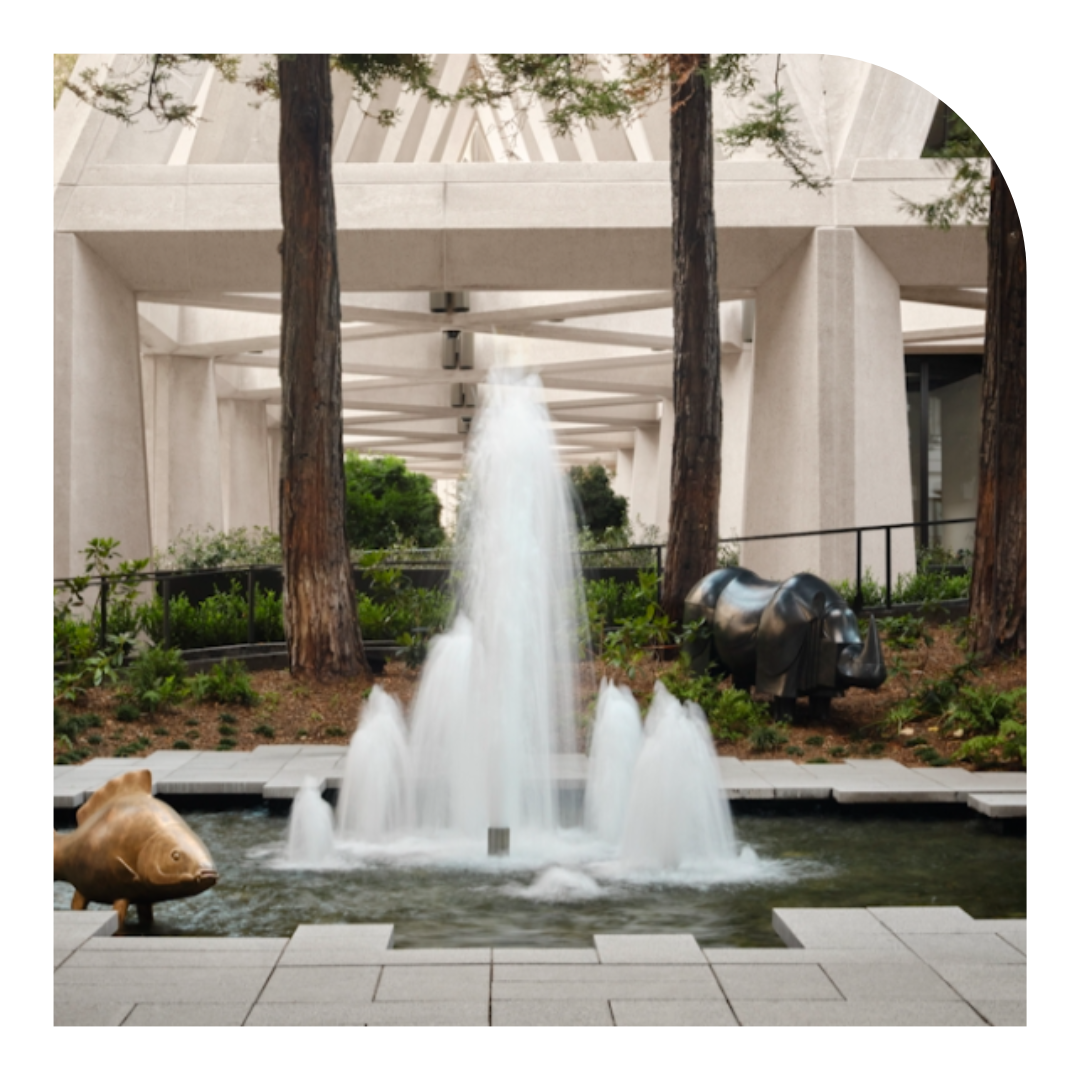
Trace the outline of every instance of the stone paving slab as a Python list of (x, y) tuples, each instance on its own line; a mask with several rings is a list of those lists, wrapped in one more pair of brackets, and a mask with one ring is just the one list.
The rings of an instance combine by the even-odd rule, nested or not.
[(71, 951), (83, 946), (92, 939), (109, 940), (119, 927), (118, 916), (114, 910), (91, 910), (69, 911), (53, 911), (53, 927), (54, 949)]
[(252, 1006), (245, 1003), (222, 1003), (206, 1004), (199, 1002), (139, 1002), (123, 1022), (125, 1027), (140, 1026), (243, 1026)]
[(383, 969), (375, 997), (375, 1001), (436, 1001), (489, 1000), (491, 985), (490, 969), (486, 966), (462, 965), (391, 967)]
[(942, 963), (1023, 964), (1027, 961), (1025, 955), (995, 934), (899, 934), (900, 939), (921, 959), (935, 967)]
[(392, 946), (394, 928), (393, 924), (299, 924), (289, 941), (289, 947), (318, 948), (335, 948), (339, 946), (364, 947), (374, 949), (388, 949)]
[(497, 1000), (491, 1003), (491, 1026), (614, 1026), (610, 1004), (606, 1000), (538, 1001), (519, 1001)]
[(84, 994), (80, 997), (69, 1000), (54, 999), (53, 1025), (57, 1027), (64, 1026), (120, 1026), (136, 1005), (131, 1001), (110, 1001), (88, 1000)]
[(1026, 924), (1015, 928), (1004, 928), (996, 930), (997, 935), (1026, 956), (1027, 950), (1027, 943)]
[(161, 950), (130, 951), (78, 949), (67, 963), (67, 969), (88, 968), (99, 970), (110, 968), (121, 968), (127, 971), (137, 968), (160, 970), (164, 964), (170, 969), (186, 967), (201, 970), (220, 968), (264, 968), (268, 971), (277, 963), (281, 948), (274, 950), (218, 950), (208, 949), (165, 952)]
[(919, 776), (927, 775), (940, 785), (961, 793), (990, 793), (1027, 792), (1027, 772), (1000, 772), (970, 771), (956, 767), (926, 768), (910, 768), (909, 772)]
[(864, 1026), (985, 1026), (985, 1021), (966, 1002), (928, 1001), (875, 1001), (739, 1001), (732, 1006), (741, 1025), (748, 1026), (816, 1026), (839, 1027)]
[(492, 952), (495, 966), (503, 965), (524, 964), (534, 965), (543, 964), (557, 965), (568, 964), (599, 964), (599, 958), (593, 949), (507, 947), (493, 947)]
[(735, 1016), (728, 1002), (687, 1000), (678, 1001), (662, 1000), (627, 1000), (611, 999), (610, 1006), (616, 1026), (738, 1026)]
[(316, 790), (321, 794), (326, 790), (326, 775), (315, 775), (315, 770), (307, 769), (301, 772), (295, 772), (284, 770), (262, 786), (261, 793), (264, 799), (294, 799), (297, 794), (309, 781), (313, 782)]
[(969, 1003), (990, 1024), (996, 1027), (1011, 1026), (1026, 1026), (1027, 1022), (1026, 1009), (1026, 1001), (1015, 1001), (1011, 1000), (997, 1001), (974, 1000)]
[(487, 1026), (489, 1009), (487, 1002), (438, 1001), (432, 1002), (317, 1003), (304, 1002), (276, 1003), (260, 1002), (253, 1007), (246, 1021), (247, 1026)]
[(602, 964), (706, 964), (706, 959), (693, 935), (687, 934), (658, 934), (620, 935), (602, 934), (594, 936), (595, 948)]
[(816, 1000), (841, 999), (841, 994), (819, 965), (755, 965), (721, 964), (713, 968), (726, 997), (733, 1003), (739, 1000)]
[(395, 967), (399, 966), (490, 965), (492, 949), (488, 947), (396, 950), (344, 945), (333, 948), (309, 948), (290, 945), (285, 951), (280, 962), (282, 966), (364, 966)]
[(997, 964), (941, 962), (932, 964), (935, 971), (964, 998), (970, 1001), (1026, 1001), (1026, 964)]
[(883, 949), (870, 947), (861, 949), (849, 948), (799, 948), (704, 948), (709, 964), (733, 964), (796, 965), (819, 964), (826, 960), (843, 962), (886, 963), (908, 962), (913, 964), (922, 962), (906, 948), (897, 948), (893, 945)]
[(558, 1001), (623, 999), (628, 1000), (724, 1000), (719, 984), (711, 976), (707, 981), (677, 981), (663, 982), (610, 979), (602, 981), (498, 981), (490, 983), (491, 1002), (514, 1000), (554, 1000)]
[(90, 991), (97, 999), (133, 1002), (182, 1002), (197, 1003), (220, 1002), (241, 1002), (254, 1003), (266, 980), (266, 972), (256, 969), (245, 969), (237, 971), (216, 970), (212, 979), (197, 969), (187, 969), (188, 978), (178, 971), (156, 972), (153, 977), (135, 980), (131, 972), (109, 984), (98, 978), (76, 980), (71, 976), (100, 976), (103, 972), (80, 969), (69, 972), (62, 966), (54, 975), (54, 1001), (75, 1001), (84, 998)]
[[(83, 951), (94, 950), (134, 953), (151, 952), (174, 953), (204, 953), (208, 951), (235, 953), (250, 951), (273, 953), (278, 956), (289, 942), (289, 938), (245, 938), (132, 936), (128, 937), (93, 937), (82, 947)], [(54, 917), (66, 913), (54, 912)], [(182, 962), (178, 956), (174, 962)]]
[(879, 906), (865, 909), (889, 930), (895, 933), (985, 933), (974, 918), (958, 906), (921, 906), (914, 905), (897, 907)]
[(492, 983), (528, 982), (532, 983), (573, 981), (581, 983), (603, 983), (607, 984), (643, 982), (655, 985), (662, 983), (681, 983), (709, 989), (715, 985), (715, 981), (707, 966), (694, 964), (663, 965), (659, 964), (611, 964), (577, 965), (524, 964), (520, 965), (496, 965), (492, 972)]
[(967, 795), (967, 804), (973, 809), (992, 818), (1008, 818), (1027, 817), (1026, 793), (989, 793), (977, 794), (973, 793)]
[(820, 966), (848, 1001), (940, 1001), (955, 1000), (959, 997), (952, 987), (925, 965), (914, 965), (906, 963), (868, 965), (864, 963), (845, 963), (825, 961)]
[(257, 997), (260, 1003), (273, 1002), (301, 1002), (330, 1004), (341, 1003), (364, 1003), (372, 1001), (379, 979), (380, 969), (375, 967), (289, 967), (277, 966)]
[(905, 952), (906, 946), (866, 909), (832, 908), (774, 908), (772, 915), (772, 926), (787, 945), (794, 948), (803, 947), (825, 948), (829, 947), (891, 949)]

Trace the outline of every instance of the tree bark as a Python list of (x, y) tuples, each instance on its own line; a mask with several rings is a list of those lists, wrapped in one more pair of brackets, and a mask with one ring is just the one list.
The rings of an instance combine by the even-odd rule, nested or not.
[(282, 447), (280, 485), (281, 534), (284, 557), (284, 619), (291, 674), (306, 674), (322, 678), (352, 676), (366, 668), (357, 620), (354, 588), (345, 532), (345, 494), (341, 386), (340, 298), (331, 156), (333, 127), (329, 56), (300, 55), (279, 60), (281, 132), (279, 150), (280, 184), (284, 236), (280, 368), (282, 391)]
[[(669, 530), (661, 600), (667, 616), (681, 623), (685, 596), (701, 577), (715, 569), (717, 556), (721, 434), (722, 426), (716, 236), (713, 202), (713, 144), (711, 88), (699, 70), (708, 63), (708, 55), (673, 57), (671, 64), (670, 160), (673, 216), (673, 311), (674, 333), (673, 390), (674, 425)], [(693, 72), (680, 79), (689, 66)]]
[(985, 352), (981, 400), (981, 436), (977, 514), (970, 611), (974, 652), (983, 659), (1026, 651), (1026, 257), (1024, 240), (1014, 201), (996, 162), (992, 162), (990, 212), (988, 235), (989, 257)]

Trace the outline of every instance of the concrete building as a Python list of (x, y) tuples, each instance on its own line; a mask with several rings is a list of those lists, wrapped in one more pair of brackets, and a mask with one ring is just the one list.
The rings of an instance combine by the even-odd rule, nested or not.
[[(667, 531), (672, 434), (670, 201), (666, 105), (632, 124), (553, 138), (540, 107), (501, 116), (489, 109), (438, 108), (389, 84), (375, 102), (354, 100), (347, 78), (335, 75), (335, 173), (343, 315), (345, 444), (366, 453), (399, 455), (449, 490), (460, 473), (479, 384), (495, 363), (521, 364), (541, 374), (565, 463), (605, 462), (638, 523)], [(979, 382), (985, 305), (986, 247), (982, 228), (927, 229), (902, 211), (901, 197), (925, 202), (948, 189), (937, 163), (921, 156), (941, 111), (936, 97), (899, 75), (849, 58), (787, 56), (781, 78), (830, 187), (821, 195), (793, 188), (784, 166), (753, 150), (716, 163), (715, 194), (723, 351), (724, 424), (720, 529), (728, 537), (970, 516), (974, 511)], [(93, 536), (114, 535), (130, 558), (164, 547), (183, 528), (277, 525), (280, 394), (278, 368), (281, 217), (277, 181), (277, 108), (272, 102), (252, 109), (250, 92), (196, 66), (172, 88), (197, 107), (196, 126), (121, 125), (64, 94), (55, 111), (55, 372), (54, 573), (80, 570), (78, 551)], [(853, 537), (744, 543), (743, 562), (770, 576), (808, 568), (834, 579), (855, 576)], [(471, 56), (444, 54), (435, 64), (441, 87), (453, 92), (469, 74)], [(913, 568), (915, 537), (906, 529), (893, 536), (893, 574)], [(864, 549), (864, 566), (884, 577), (883, 540), (876, 533)], [(721, 130), (747, 107), (717, 97), (714, 123)], [(969, 525), (931, 535), (955, 548), (971, 546)], [(398, 125), (386, 130), (370, 116), (376, 108), (398, 108)], [(81, 56), (76, 67), (130, 63), (127, 57)], [(776, 57), (759, 61), (771, 81)]]

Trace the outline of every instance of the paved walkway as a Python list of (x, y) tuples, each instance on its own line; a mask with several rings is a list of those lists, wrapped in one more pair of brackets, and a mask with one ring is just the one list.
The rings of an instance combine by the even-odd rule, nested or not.
[[(849, 759), (833, 764), (805, 765), (789, 760), (746, 761), (722, 756), (718, 763), (718, 780), (730, 800), (831, 799), (841, 803), (965, 803), (978, 812), (995, 817), (1026, 817), (1026, 772), (972, 772), (959, 768), (908, 768), (890, 759)], [(341, 786), (346, 748), (338, 746), (269, 745), (250, 752), (184, 751), (158, 751), (145, 758), (96, 758), (76, 766), (54, 766), (54, 808), (77, 808), (102, 784), (115, 775), (137, 768), (151, 768), (156, 795), (260, 795), (266, 799), (292, 799), (306, 776), (314, 777), (321, 790)], [(588, 764), (583, 754), (556, 755), (555, 772), (560, 788), (583, 790)]]
[(592, 949), (463, 948), (394, 950), (391, 925), (300, 925), (290, 938), (115, 938), (116, 916), (110, 911), (54, 912), (54, 1024), (110, 1026), (450, 1025), (455, 1026), (707, 1026), (1013, 1026), (1026, 1024), (1026, 920), (976, 920), (957, 907), (775, 909), (772, 923), (789, 948), (701, 948), (691, 935), (596, 935)]

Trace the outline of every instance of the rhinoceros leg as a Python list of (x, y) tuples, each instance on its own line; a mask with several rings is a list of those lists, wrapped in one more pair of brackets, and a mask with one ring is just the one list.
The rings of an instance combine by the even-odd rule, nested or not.
[(827, 719), (830, 715), (832, 696), (827, 694), (820, 695), (811, 695), (810, 699), (811, 714), (813, 719), (819, 721)]
[(771, 705), (771, 712), (773, 720), (780, 723), (790, 723), (794, 721), (795, 711), (795, 698), (775, 696), (772, 700)]
[(153, 923), (153, 911), (152, 904), (148, 902), (139, 902), (136, 906), (140, 927), (149, 928)]
[(71, 910), (85, 910), (88, 905), (88, 900), (77, 889), (72, 897)]
[(118, 918), (118, 930), (124, 927), (129, 901), (125, 899), (119, 899), (114, 902), (113, 906)]

